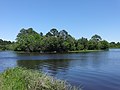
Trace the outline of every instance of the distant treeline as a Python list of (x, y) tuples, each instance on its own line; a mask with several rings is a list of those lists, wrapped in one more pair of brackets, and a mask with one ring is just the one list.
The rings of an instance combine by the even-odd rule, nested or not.
[(110, 48), (120, 48), (120, 42), (114, 43), (116, 42), (110, 42)]
[(112, 47), (112, 48), (116, 47), (116, 48), (120, 46), (120, 43), (117, 43), (117, 44), (113, 42), (109, 43), (105, 40), (101, 38), (101, 36), (95, 34), (94, 37), (93, 35), (89, 41), (88, 39), (83, 37), (79, 39), (76, 39), (72, 36), (65, 30), (58, 31), (58, 30), (54, 28), (49, 31), (49, 32), (44, 35), (42, 32), (38, 33), (34, 30), (31, 28), (27, 28), (29, 29), (21, 29), (16, 38), (16, 42), (5, 41), (1, 40), (0, 43), (0, 47), (1, 45), (0, 49), (3, 50), (10, 49), (18, 51), (35, 52), (65, 52), (72, 51), (89, 50), (106, 50), (110, 48), (108, 47)]
[(12, 49), (11, 46), (12, 48), (13, 42), (0, 39), (0, 50), (7, 50)]

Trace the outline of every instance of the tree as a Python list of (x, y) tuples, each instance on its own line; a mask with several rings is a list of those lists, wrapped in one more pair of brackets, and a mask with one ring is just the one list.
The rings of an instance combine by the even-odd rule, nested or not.
[(47, 51), (51, 52), (52, 51), (60, 52), (64, 52), (72, 50), (75, 50), (76, 46), (75, 48), (75, 44), (76, 40), (70, 35), (69, 35), (67, 31), (63, 30), (59, 32), (58, 33), (57, 29), (51, 29), (50, 32), (49, 32), (46, 34), (43, 42), (45, 42), (44, 45), (45, 46), (44, 50)]
[(89, 40), (88, 45), (88, 50), (97, 50), (98, 48), (98, 47), (95, 41), (93, 40)]
[(50, 32), (52, 35), (53, 36), (57, 37), (58, 35), (59, 34), (57, 29), (54, 28), (50, 30)]
[(101, 36), (100, 36), (96, 34), (94, 35), (93, 35), (89, 41), (88, 45), (89, 43), (89, 45), (88, 49), (93, 50), (99, 50), (100, 48), (100, 41), (102, 40)]
[(57, 37), (59, 34), (58, 30), (54, 28), (50, 30), (46, 35), (48, 37), (49, 36), (53, 36)]
[(116, 44), (117, 48), (120, 48), (120, 42), (117, 42)]
[(100, 45), (100, 49), (105, 50), (109, 49), (109, 43), (105, 40), (101, 41), (100, 40), (101, 47)]
[(43, 36), (43, 33), (41, 32), (40, 31), (40, 36), (44, 37)]
[(80, 39), (78, 39), (77, 44), (77, 50), (87, 50), (88, 48), (88, 42), (87, 38), (83, 38), (83, 37)]
[(45, 36), (47, 37), (52, 36), (52, 35), (49, 31)]
[(46, 52), (62, 52), (63, 51), (62, 47), (63, 41), (61, 38), (57, 37), (50, 36), (52, 37), (48, 36), (50, 37), (44, 37), (42, 42), (44, 42), (43, 48), (44, 46), (43, 51)]
[(66, 30), (61, 30), (59, 33), (59, 37), (61, 37), (65, 40), (68, 36), (70, 36)]
[(12, 44), (14, 44), (10, 41), (8, 41), (0, 39), (0, 50), (10, 50), (12, 49), (8, 47)]
[(72, 51), (76, 50), (76, 49), (75, 45), (76, 41), (71, 35), (69, 35), (65, 38), (67, 39), (63, 38), (64, 41), (63, 46), (66, 47), (66, 51)]
[[(49, 31), (46, 35), (42, 35), (44, 34), (41, 32), (39, 34), (31, 28), (27, 28), (29, 29), (21, 29), (17, 36), (16, 40), (16, 44), (14, 45), (16, 48), (16, 50), (32, 52), (38, 51), (36, 52), (65, 52), (79, 50), (96, 50), (105, 49), (109, 48), (108, 42), (104, 40), (102, 42), (102, 38), (98, 35), (96, 35), (92, 36), (90, 40), (88, 42), (87, 38), (83, 38), (83, 37), (77, 40), (75, 40), (75, 38), (70, 35), (66, 30), (61, 30), (59, 33), (58, 30), (54, 28)], [(120, 43), (118, 43), (115, 45), (120, 45)], [(0, 40), (0, 43), (4, 41)], [(5, 42), (3, 43), (7, 43), (9, 42)]]
[(110, 42), (110, 48), (116, 48), (116, 43), (114, 42)]
[(27, 29), (22, 29), (21, 28), (20, 33), (18, 33), (16, 40), (17, 42), (17, 46), (16, 50), (19, 50), (31, 52), (39, 50), (39, 46), (40, 42), (39, 43), (41, 36), (31, 28)]
[(115, 43), (117, 42), (110, 42), (110, 48), (120, 48), (120, 42)]
[(96, 34), (92, 36), (91, 39), (92, 40), (94, 40), (98, 42), (103, 39), (98, 35)]

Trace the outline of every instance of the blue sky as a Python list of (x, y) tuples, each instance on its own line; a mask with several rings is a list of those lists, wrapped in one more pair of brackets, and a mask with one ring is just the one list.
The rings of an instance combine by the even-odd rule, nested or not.
[(120, 0), (0, 0), (0, 38), (4, 39), (5, 40), (15, 40), (16, 36), (22, 28), (27, 28), (31, 27), (38, 32), (43, 32), (44, 34), (53, 28), (57, 28), (58, 30), (62, 30), (64, 29), (68, 31), (71, 35), (78, 39), (78, 38), (83, 37), (89, 38), (93, 35), (96, 34), (100, 35), (103, 39), (105, 39), (109, 41), (116, 41), (114, 42), (120, 41)]

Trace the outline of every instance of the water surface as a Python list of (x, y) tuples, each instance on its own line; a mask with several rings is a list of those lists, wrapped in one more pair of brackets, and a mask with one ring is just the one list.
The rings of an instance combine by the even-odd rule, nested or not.
[(79, 86), (80, 85), (82, 86), (83, 90), (120, 90), (120, 49), (111, 49), (108, 51), (95, 52), (83, 53), (76, 53), (52, 54), (48, 54), (30, 53), (21, 53), (10, 51), (1, 51), (0, 54), (0, 72), (1, 72), (10, 67), (21, 66), (21, 67), (25, 67), (30, 69), (34, 69), (42, 71), (52, 76), (56, 77), (60, 79), (66, 80), (73, 85)]

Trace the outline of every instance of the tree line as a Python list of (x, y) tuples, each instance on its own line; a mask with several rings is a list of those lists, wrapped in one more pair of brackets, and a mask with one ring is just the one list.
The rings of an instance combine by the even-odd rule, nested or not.
[(98, 35), (96, 35), (92, 36), (90, 40), (87, 40), (89, 39), (83, 37), (77, 40), (72, 36), (65, 30), (58, 31), (58, 30), (54, 28), (49, 31), (49, 32), (44, 35), (42, 32), (38, 33), (34, 30), (31, 28), (27, 28), (29, 29), (21, 29), (17, 36), (16, 41), (16, 45), (15, 50), (19, 51), (36, 52), (66, 52), (70, 51), (87, 50), (105, 50), (109, 48), (109, 44), (106, 40), (102, 40), (102, 38)]
[(0, 39), (0, 50), (7, 50), (11, 49), (11, 47), (13, 43), (13, 42)]
[[(89, 50), (108, 50), (110, 46), (111, 47), (115, 47), (116, 44), (112, 43), (114, 42), (109, 43), (105, 40), (101, 38), (102, 37), (96, 34), (91, 37), (92, 38), (88, 40), (88, 39), (83, 37), (78, 39), (76, 39), (72, 36), (65, 30), (58, 31), (58, 30), (54, 28), (52, 29), (47, 33), (45, 35), (41, 32), (39, 33), (34, 30), (32, 29), (34, 28), (23, 29), (25, 28), (21, 29), (16, 38), (16, 42), (11, 42), (9, 41), (5, 44), (9, 45), (7, 47), (10, 49), (17, 51), (34, 52), (67, 52), (72, 51)], [(5, 45), (4, 41), (2, 41), (3, 45)], [(0, 44), (1, 46), (1, 42)], [(120, 44), (119, 42), (118, 44)]]
[(120, 48), (120, 42), (115, 43), (117, 42), (110, 42), (110, 48)]

